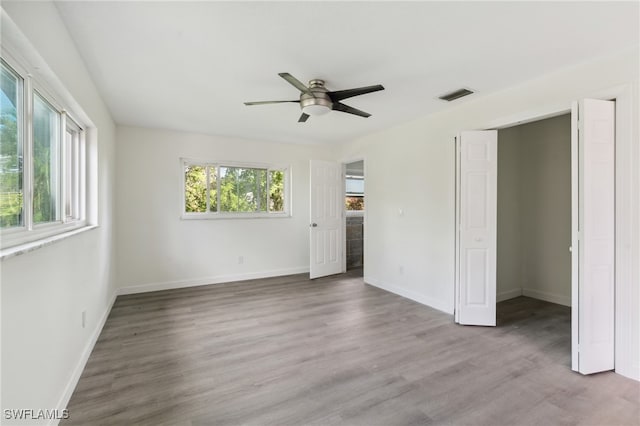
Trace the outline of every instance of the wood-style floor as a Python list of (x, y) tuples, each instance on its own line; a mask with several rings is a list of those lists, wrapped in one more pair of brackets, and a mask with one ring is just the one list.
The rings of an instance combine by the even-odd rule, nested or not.
[(69, 404), (70, 419), (62, 425), (116, 424), (121, 425), (482, 425), (639, 425), (640, 421), (640, 384), (610, 372), (586, 377), (570, 371), (570, 308), (521, 297), (499, 304), (499, 327), (492, 328), (455, 326), (451, 316), (363, 283), (357, 272), (311, 281), (300, 275), (118, 297)]

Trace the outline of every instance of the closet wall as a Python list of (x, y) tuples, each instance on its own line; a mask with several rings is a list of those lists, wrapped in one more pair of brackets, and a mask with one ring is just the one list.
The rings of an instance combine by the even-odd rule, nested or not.
[(570, 114), (504, 129), (498, 131), (498, 184), (497, 283), (498, 301), (524, 295), (569, 306), (571, 301), (571, 255), (569, 248), (571, 241), (571, 128)]

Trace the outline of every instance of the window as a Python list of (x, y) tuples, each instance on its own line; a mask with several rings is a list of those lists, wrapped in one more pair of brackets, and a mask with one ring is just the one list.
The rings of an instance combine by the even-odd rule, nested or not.
[[(83, 129), (45, 90), (43, 86), (3, 58), (1, 62), (0, 91), (0, 231), (2, 235), (2, 249), (64, 232), (84, 225), (85, 201), (85, 146)], [(32, 117), (28, 123), (26, 117)]]
[(184, 181), (184, 202), (183, 217), (188, 218), (243, 217), (262, 217), (285, 216), (289, 214), (288, 201), (289, 167), (245, 165), (229, 163), (217, 164), (183, 161)]
[(346, 184), (346, 196), (345, 203), (347, 211), (360, 211), (364, 210), (364, 177), (362, 176), (347, 175), (345, 180)]

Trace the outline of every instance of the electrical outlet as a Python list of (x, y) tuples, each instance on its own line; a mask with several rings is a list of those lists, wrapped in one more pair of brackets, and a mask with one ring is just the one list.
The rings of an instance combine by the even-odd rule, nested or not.
[(82, 328), (85, 328), (86, 326), (86, 310), (83, 310), (81, 314), (81, 320)]
[(240, 265), (244, 264), (244, 256), (239, 256), (238, 260), (238, 264), (242, 264)]
[(400, 265), (398, 269), (400, 275), (403, 275), (404, 273), (404, 266)]

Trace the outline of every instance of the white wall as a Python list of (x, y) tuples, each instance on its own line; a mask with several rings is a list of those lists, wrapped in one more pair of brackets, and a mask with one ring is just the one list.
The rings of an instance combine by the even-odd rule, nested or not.
[[(118, 151), (117, 203), (118, 281), (122, 293), (229, 281), (252, 278), (305, 272), (309, 271), (309, 159), (329, 159), (330, 149), (309, 145), (280, 144), (169, 131), (127, 127), (117, 127)], [(292, 168), (292, 218), (181, 220), (182, 173), (180, 158), (200, 159), (204, 161), (240, 161), (244, 162), (286, 164)], [(244, 264), (239, 264), (239, 256), (243, 256)]]
[(350, 142), (342, 150), (341, 159), (364, 158), (367, 166), (367, 221), (365, 243), (365, 281), (451, 313), (454, 305), (454, 136), (461, 130), (485, 129), (513, 124), (521, 120), (569, 110), (572, 101), (585, 97), (606, 95), (614, 86), (625, 85), (630, 86), (632, 110), (627, 114), (632, 126), (625, 135), (618, 134), (618, 158), (629, 163), (618, 165), (625, 182), (617, 182), (626, 189), (618, 192), (618, 203), (626, 208), (617, 212), (626, 218), (619, 222), (618, 233), (626, 239), (619, 241), (617, 277), (623, 290), (617, 293), (618, 301), (624, 301), (624, 305), (618, 304), (618, 324), (624, 324), (624, 332), (617, 335), (618, 352), (626, 357), (617, 361), (617, 371), (640, 379), (640, 316), (640, 296), (638, 290), (640, 279), (640, 228), (638, 223), (640, 186), (638, 176), (640, 167), (638, 135), (638, 54), (634, 49), (540, 77), (515, 87), (485, 96), (480, 94), (452, 105), (445, 111)]
[[(0, 263), (2, 324), (1, 397), (2, 409), (11, 408), (58, 409), (64, 408), (103, 320), (111, 305), (115, 292), (113, 250), (113, 200), (115, 145), (115, 126), (52, 2), (13, 2), (3, 1), (2, 7), (47, 64), (71, 97), (83, 108), (87, 118), (97, 129), (90, 130), (92, 142), (96, 143), (98, 167), (97, 181), (92, 181), (97, 190), (98, 209), (97, 214), (99, 228), (69, 238), (31, 252), (5, 259)], [(85, 309), (87, 313), (86, 329), (81, 327), (81, 313)], [(3, 26), (3, 40), (7, 35), (8, 28)]]
[(521, 294), (569, 306), (571, 302), (571, 256), (568, 248), (571, 244), (571, 118), (569, 114), (499, 130), (498, 135), (498, 244), (497, 277), (498, 300), (516, 296), (519, 289)]

